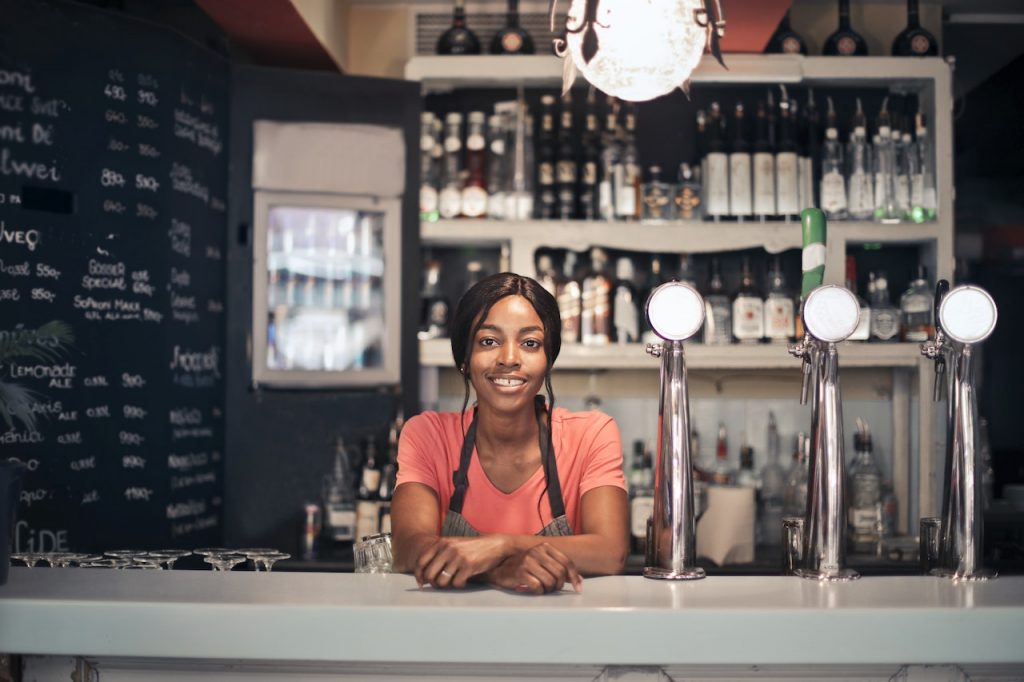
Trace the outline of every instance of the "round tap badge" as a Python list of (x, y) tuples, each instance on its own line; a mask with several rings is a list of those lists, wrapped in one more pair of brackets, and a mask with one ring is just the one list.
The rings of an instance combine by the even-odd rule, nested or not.
[(942, 300), (939, 310), (939, 321), (945, 334), (955, 341), (966, 344), (978, 343), (989, 337), (994, 329), (997, 319), (997, 307), (989, 294), (979, 287), (964, 285), (952, 289)]
[(702, 296), (691, 286), (681, 282), (673, 281), (660, 286), (653, 291), (646, 304), (647, 317), (654, 332), (660, 337), (668, 341), (681, 341), (689, 338), (698, 332), (703, 325), (705, 316), (705, 308)]
[(805, 301), (803, 315), (805, 326), (814, 338), (829, 343), (835, 343), (845, 340), (855, 331), (859, 321), (860, 309), (856, 297), (847, 289), (834, 285), (824, 285), (813, 290)]

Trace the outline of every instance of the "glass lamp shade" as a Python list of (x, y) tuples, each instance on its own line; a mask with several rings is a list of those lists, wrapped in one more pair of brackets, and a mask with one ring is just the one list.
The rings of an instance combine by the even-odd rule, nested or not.
[(594, 86), (607, 94), (629, 101), (646, 101), (668, 93), (683, 85), (699, 62), (707, 41), (707, 28), (697, 25), (693, 12), (703, 7), (701, 0), (599, 0), (594, 28), (598, 41), (597, 53), (588, 64), (583, 57), (583, 44), (589, 27), (584, 26), (587, 0), (572, 0), (567, 19), (567, 46), (577, 70)]

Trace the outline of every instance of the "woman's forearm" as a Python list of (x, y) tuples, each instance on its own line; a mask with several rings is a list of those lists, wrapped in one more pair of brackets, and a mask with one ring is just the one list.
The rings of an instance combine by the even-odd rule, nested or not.
[(396, 573), (410, 573), (414, 571), (418, 560), (423, 551), (432, 544), (436, 543), (439, 538), (438, 534), (424, 533), (415, 533), (407, 535), (400, 535), (392, 538), (392, 571)]
[(628, 556), (628, 544), (625, 537), (620, 542), (598, 534), (582, 534), (567, 536), (507, 535), (507, 541), (515, 551), (525, 551), (534, 546), (543, 543), (548, 543), (572, 559), (578, 571), (584, 575), (614, 575), (622, 572)]

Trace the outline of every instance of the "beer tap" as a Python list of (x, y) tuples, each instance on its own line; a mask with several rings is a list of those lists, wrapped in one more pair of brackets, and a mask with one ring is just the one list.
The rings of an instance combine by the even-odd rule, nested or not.
[(837, 285), (822, 285), (826, 226), (824, 214), (819, 209), (805, 209), (801, 214), (804, 248), (803, 306), (801, 311), (805, 333), (799, 342), (789, 347), (789, 352), (802, 360), (801, 402), (805, 404), (811, 391), (811, 445), (807, 505), (804, 517), (797, 522), (801, 541), (787, 545), (800, 553), (789, 562), (797, 568), (792, 572), (801, 577), (823, 581), (846, 581), (858, 578), (859, 574), (845, 566), (847, 513), (845, 495), (845, 460), (837, 344), (849, 337), (855, 331), (859, 317), (859, 304), (853, 292)]
[(691, 580), (705, 577), (705, 571), (696, 565), (696, 521), (689, 407), (683, 341), (693, 336), (703, 326), (705, 311), (703, 299), (693, 287), (682, 282), (672, 281), (657, 287), (648, 298), (645, 308), (651, 328), (663, 342), (647, 345), (647, 353), (661, 360), (660, 381), (659, 422), (653, 511), (647, 527), (647, 548), (643, 575), (649, 578), (675, 580)]
[[(997, 577), (996, 571), (983, 568), (983, 510), (977, 394), (975, 383), (976, 345), (990, 336), (997, 321), (997, 308), (990, 295), (979, 287), (964, 285), (949, 290), (948, 282), (940, 281), (936, 288), (936, 339), (921, 345), (921, 354), (936, 361), (936, 399), (940, 395), (942, 384), (946, 387), (947, 406), (946, 455), (944, 464), (945, 480), (941, 518), (939, 522), (936, 566), (930, 571), (933, 575), (967, 581), (979, 581)], [(920, 538), (922, 557), (929, 553), (929, 540), (923, 532)]]

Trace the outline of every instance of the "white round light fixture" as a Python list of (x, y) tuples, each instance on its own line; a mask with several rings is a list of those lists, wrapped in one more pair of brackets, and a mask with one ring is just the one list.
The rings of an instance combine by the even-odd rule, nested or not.
[(698, 332), (704, 323), (705, 315), (704, 301), (698, 292), (691, 286), (682, 282), (672, 281), (659, 286), (651, 294), (646, 304), (646, 313), (652, 329), (659, 337), (668, 341), (681, 341), (689, 338)]
[[(708, 27), (697, 24), (695, 12), (704, 10), (702, 0), (572, 0), (566, 22), (568, 50), (577, 70), (594, 86), (607, 94), (629, 101), (646, 101), (668, 93), (683, 85), (699, 62), (708, 40)], [(588, 63), (584, 57), (584, 45), (596, 36), (598, 49)], [(594, 21), (588, 25), (587, 2), (597, 2)]]
[(989, 337), (994, 329), (997, 318), (997, 308), (991, 296), (984, 290), (974, 286), (964, 285), (952, 289), (943, 298), (939, 308), (939, 321), (945, 334), (955, 341), (966, 344), (978, 343)]
[(827, 343), (837, 343), (846, 339), (855, 331), (859, 321), (860, 307), (855, 295), (843, 287), (832, 285), (824, 285), (813, 290), (807, 297), (804, 303), (803, 318), (806, 329), (814, 338)]

